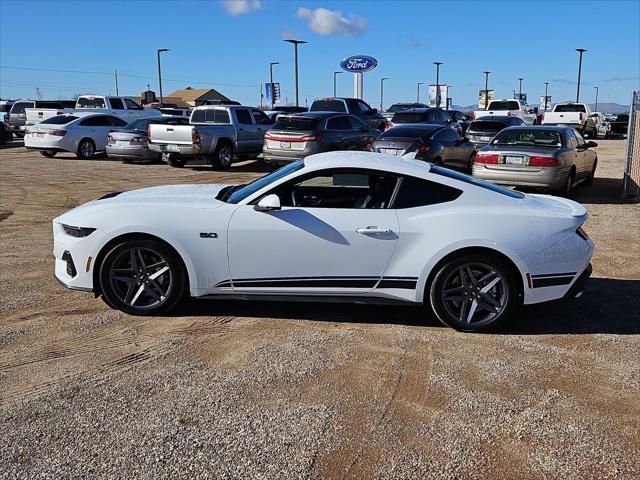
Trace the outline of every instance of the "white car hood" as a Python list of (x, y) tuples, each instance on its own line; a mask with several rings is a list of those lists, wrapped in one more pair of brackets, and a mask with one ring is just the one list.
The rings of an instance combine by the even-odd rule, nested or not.
[(128, 213), (133, 208), (140, 208), (143, 215), (145, 208), (155, 207), (164, 208), (183, 206), (193, 208), (205, 208), (209, 209), (221, 207), (224, 203), (214, 199), (220, 190), (229, 185), (223, 184), (194, 184), (192, 185), (171, 185), (146, 188), (123, 192), (114, 192), (97, 199), (81, 205), (52, 220), (55, 222), (84, 227), (92, 227), (95, 219), (105, 212), (123, 209)]

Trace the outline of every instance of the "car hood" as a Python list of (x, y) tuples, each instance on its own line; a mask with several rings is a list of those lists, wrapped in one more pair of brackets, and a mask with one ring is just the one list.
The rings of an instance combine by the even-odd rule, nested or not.
[(128, 214), (132, 208), (140, 208), (143, 215), (144, 209), (152, 207), (167, 208), (183, 207), (212, 209), (221, 207), (226, 204), (214, 198), (220, 190), (229, 185), (225, 184), (195, 184), (193, 185), (171, 185), (146, 188), (123, 192), (113, 192), (79, 206), (54, 219), (55, 222), (77, 226), (90, 227), (94, 226), (97, 218), (105, 213), (121, 209)]

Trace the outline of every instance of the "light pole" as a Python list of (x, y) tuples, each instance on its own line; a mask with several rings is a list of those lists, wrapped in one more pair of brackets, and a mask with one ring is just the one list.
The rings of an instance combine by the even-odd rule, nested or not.
[(489, 102), (488, 101), (488, 80), (489, 74), (492, 72), (488, 71), (484, 71), (483, 73), (485, 74), (485, 111), (486, 109), (487, 111)]
[(436, 67), (436, 108), (440, 108), (440, 99), (439, 80), (439, 75), (440, 65), (444, 63), (442, 62), (434, 61), (436, 62), (432, 62)]
[(581, 48), (577, 48), (579, 49), (575, 49), (579, 54), (579, 62), (578, 75), (577, 86), (576, 99), (576, 103), (580, 102), (579, 101), (580, 87), (581, 77), (582, 63), (583, 53), (587, 51), (588, 50)]
[(519, 94), (518, 99), (521, 100), (522, 96), (522, 84), (523, 78), (520, 77), (518, 78), (519, 82)]
[(594, 111), (597, 112), (598, 110), (598, 98), (599, 88), (600, 87), (596, 86), (594, 87), (596, 91), (595, 102)]
[(544, 111), (547, 111), (548, 103), (548, 88), (549, 82), (545, 82), (545, 92), (544, 107)]
[(383, 90), (384, 80), (386, 80), (390, 78), (388, 77), (382, 77), (380, 81), (380, 112), (383, 112)]
[(160, 53), (169, 51), (169, 49), (163, 48), (161, 49), (157, 49), (157, 55), (158, 77), (159, 84), (160, 104), (161, 109), (163, 106), (162, 82), (161, 79), (161, 70)]
[(420, 103), (420, 86), (424, 84), (424, 82), (418, 82), (417, 85), (417, 103)]
[(273, 80), (273, 65), (277, 65), (281, 62), (270, 62), (269, 67), (270, 75), (271, 95), (271, 106), (272, 110), (273, 110), (275, 103), (274, 89)]
[(294, 46), (294, 50), (295, 72), (295, 82), (296, 102), (296, 106), (299, 106), (299, 92), (298, 69), (298, 45), (308, 43), (308, 42), (301, 40), (290, 39), (286, 39), (285, 42), (292, 43)]
[(337, 94), (336, 91), (337, 91), (336, 84), (336, 75), (344, 73), (341, 71), (334, 71), (333, 74), (333, 95), (335, 98)]

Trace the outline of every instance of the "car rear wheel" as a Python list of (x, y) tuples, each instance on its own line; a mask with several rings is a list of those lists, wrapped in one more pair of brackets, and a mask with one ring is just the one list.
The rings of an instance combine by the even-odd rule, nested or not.
[(224, 142), (218, 145), (212, 157), (211, 162), (213, 167), (219, 170), (225, 170), (229, 169), (232, 163), (233, 157), (233, 148), (228, 142)]
[(169, 310), (181, 299), (185, 291), (186, 279), (185, 269), (181, 260), (174, 252), (160, 242), (153, 240), (141, 239), (123, 242), (112, 249), (106, 256), (100, 267), (99, 278), (104, 300), (109, 306), (133, 315), (149, 315), (161, 313)]
[(473, 166), (476, 155), (476, 152), (473, 152), (470, 157), (467, 165), (467, 169), (468, 171), (472, 171)]
[(430, 286), (429, 299), (433, 311), (441, 322), (457, 330), (475, 332), (486, 331), (495, 328), (510, 317), (518, 304), (518, 286), (512, 270), (505, 261), (496, 256), (488, 254), (467, 254), (450, 260), (439, 268)]
[(82, 139), (78, 146), (77, 156), (78, 158), (87, 160), (92, 158), (94, 156), (96, 148), (94, 142), (90, 139)]
[(575, 171), (571, 170), (565, 182), (561, 188), (559, 192), (562, 196), (567, 197), (571, 194), (575, 180)]
[(597, 166), (597, 157), (594, 161), (593, 167), (588, 177), (584, 180), (584, 185), (589, 186), (593, 184), (595, 176), (595, 174)]
[(57, 152), (49, 150), (44, 150), (46, 151), (40, 151), (40, 154), (44, 157), (49, 158), (53, 158), (56, 154)]

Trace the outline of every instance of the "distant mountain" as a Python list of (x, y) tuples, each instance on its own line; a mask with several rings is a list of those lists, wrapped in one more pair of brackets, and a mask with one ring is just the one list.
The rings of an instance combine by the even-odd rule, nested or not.
[[(602, 103), (598, 102), (598, 111), (604, 113), (627, 113), (630, 109), (630, 105), (623, 105), (616, 103)], [(453, 105), (449, 108), (452, 110), (457, 110), (465, 112), (473, 111), (478, 110), (478, 104), (468, 105), (468, 106)], [(529, 105), (532, 107), (539, 107), (539, 105), (533, 103)], [(595, 108), (595, 104), (589, 104), (591, 109), (594, 110)], [(562, 103), (566, 103), (571, 101), (569, 99), (565, 102), (559, 102)], [(551, 104), (555, 106), (555, 103)]]

